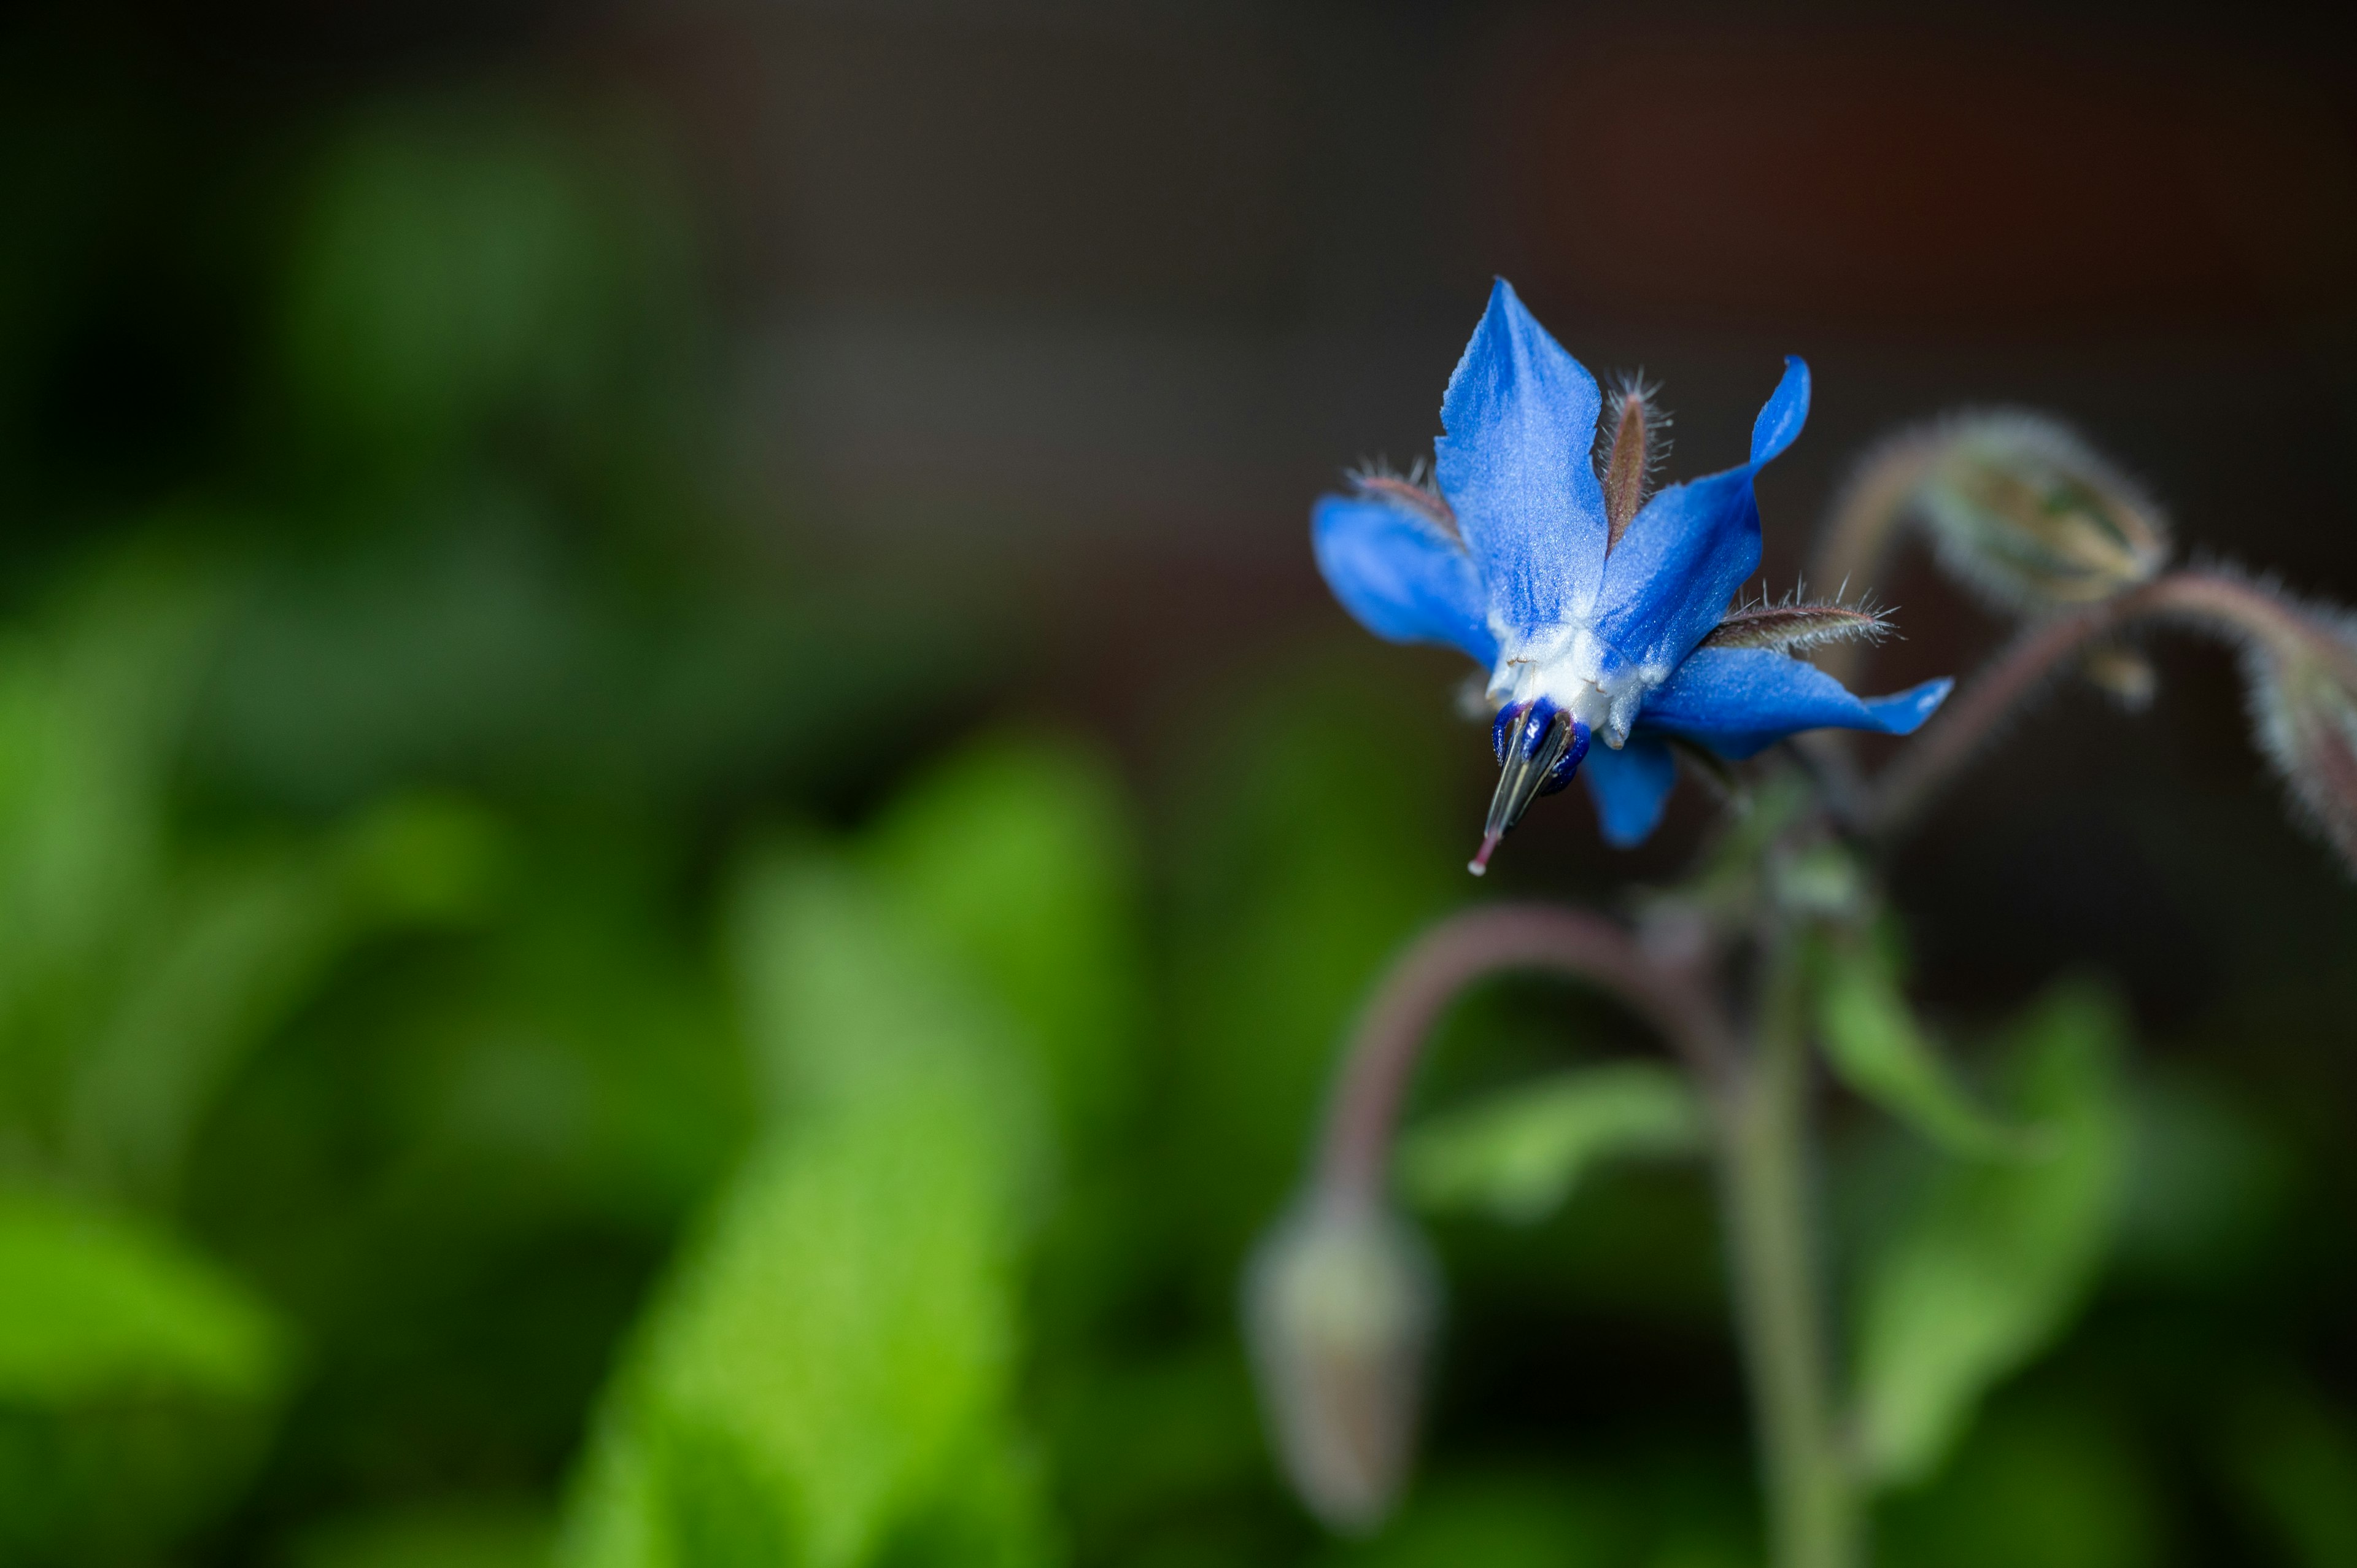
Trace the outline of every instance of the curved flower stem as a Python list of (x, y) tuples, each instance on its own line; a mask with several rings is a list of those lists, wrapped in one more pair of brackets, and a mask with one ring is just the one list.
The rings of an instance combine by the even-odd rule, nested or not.
[(2091, 642), (2140, 619), (2174, 619), (2233, 642), (2257, 642), (2276, 649), (2301, 635), (2298, 613), (2266, 589), (2236, 577), (2209, 570), (2189, 569), (2165, 575), (2095, 607), (2032, 625), (1933, 721), (1919, 743), (1901, 754), (1872, 785), (1857, 825), (1878, 837), (1903, 832), (1982, 746), (2065, 661)]
[(1718, 1145), (1722, 1213), (1727, 1231), (1738, 1330), (1753, 1400), (1773, 1563), (1777, 1568), (1854, 1568), (1864, 1560), (1863, 1500), (1841, 1450), (1826, 1348), (1819, 1240), (1813, 1220), (1807, 1115), (1808, 1063), (1798, 955), (1790, 931), (1771, 935), (1762, 979), (1757, 1045), (1736, 1091), (1722, 1099)]
[(1444, 1009), (1466, 985), (1510, 970), (1549, 972), (1589, 980), (1615, 996), (1655, 1029), (1707, 1081), (1723, 1076), (1734, 1058), (1726, 1026), (1692, 976), (1653, 960), (1621, 927), (1593, 914), (1541, 905), (1502, 904), (1479, 908), (1446, 919), (1424, 933), (1398, 961), (1368, 1005), (1347, 1052), (1343, 1072), (1328, 1113), (1317, 1171), (1318, 1187), (1330, 1200), (1380, 1202), (1400, 1107), (1423, 1047)]
[(1320, 1199), (1341, 1208), (1372, 1208), (1383, 1202), (1391, 1148), (1406, 1088), (1445, 1007), (1469, 984), (1503, 972), (1548, 971), (1597, 983), (1659, 1032), (1708, 1091), (1740, 1335), (1752, 1391), (1777, 1568), (1856, 1568), (1860, 1533), (1857, 1496), (1839, 1454), (1826, 1359), (1815, 1231), (1811, 1219), (1805, 1105), (1807, 1073), (1797, 955), (1787, 934), (1770, 937), (1756, 1050), (1740, 1052), (1702, 976), (1703, 962), (1671, 964), (1652, 956), (1622, 927), (1589, 913), (1539, 905), (1496, 905), (1459, 914), (1429, 929), (1400, 959), (1368, 1005), (1351, 1045), (1325, 1125), (1315, 1177)]
[[(1850, 474), (1824, 524), (1810, 563), (1810, 575), (1820, 591), (1844, 592), (1850, 585), (1872, 582), (1894, 543), (1901, 521), (1943, 443), (1943, 433), (1934, 427), (1906, 431), (1871, 449)], [(1836, 643), (1820, 650), (1819, 665), (1846, 682), (1855, 674), (1865, 650), (1864, 644)]]

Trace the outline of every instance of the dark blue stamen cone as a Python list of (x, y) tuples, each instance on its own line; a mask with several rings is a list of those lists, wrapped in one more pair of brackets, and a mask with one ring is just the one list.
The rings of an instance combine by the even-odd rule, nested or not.
[(1483, 875), (1498, 843), (1516, 825), (1537, 796), (1566, 784), (1588, 746), (1589, 731), (1550, 703), (1543, 700), (1502, 711), (1492, 732), (1502, 770), (1485, 821), (1483, 843), (1468, 869), (1477, 875)]

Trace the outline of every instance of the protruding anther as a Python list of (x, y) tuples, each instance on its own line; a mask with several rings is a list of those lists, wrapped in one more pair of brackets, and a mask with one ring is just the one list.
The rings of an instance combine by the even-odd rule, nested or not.
[(1586, 752), (1589, 738), (1588, 728), (1543, 699), (1502, 713), (1497, 734), (1501, 759), (1501, 773), (1485, 821), (1483, 844), (1468, 869), (1477, 875), (1483, 875), (1496, 845), (1518, 822), (1538, 795), (1564, 787)]

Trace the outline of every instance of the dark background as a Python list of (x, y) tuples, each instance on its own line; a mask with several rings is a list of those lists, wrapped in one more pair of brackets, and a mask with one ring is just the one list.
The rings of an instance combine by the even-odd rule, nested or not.
[[(1221, 880), (1195, 861), (1237, 724), (1348, 737), (1345, 762), (1281, 799), (1350, 818), (1340, 791), (1416, 789), (1440, 864), (1477, 835), (1487, 748), (1444, 720), (1449, 659), (1372, 645), (1328, 600), (1305, 549), (1307, 506), (1351, 462), (1428, 453), (1441, 387), (1495, 273), (1589, 366), (1658, 377), (1677, 416), (1674, 474), (1724, 467), (1789, 351), (1808, 357), (1817, 389), (1807, 435), (1760, 480), (1770, 590), (1792, 586), (1824, 504), (1865, 444), (1951, 407), (2025, 403), (2060, 413), (2163, 499), (2185, 555), (2240, 561), (2319, 599), (2357, 602), (2357, 63), (2347, 27), (2264, 11), (2023, 5), (1886, 16), (1863, 7), (705, 3), (680, 5), (74, 5), (16, 14), (0, 34), (0, 603), (22, 618), (117, 549), (238, 560), (257, 583), (208, 669), (170, 782), (192, 829), (326, 822), (393, 787), (471, 791), (549, 843), (550, 877), (627, 882), (651, 925), (689, 932), (748, 827), (780, 816), (855, 832), (916, 769), (999, 724), (1051, 725), (1110, 749), (1139, 811), (1168, 1009), (1188, 1015), (1187, 921), (1218, 923)], [(2091, 970), (2126, 991), (2154, 1082), (2193, 1085), (2261, 1155), (2266, 1197), (2218, 1222), (2249, 1243), (2112, 1284), (2048, 1378), (2147, 1444), (2134, 1485), (2179, 1562), (2294, 1561), (2207, 1468), (2206, 1366), (2357, 1410), (2349, 1230), (2357, 1215), (2357, 894), (2249, 747), (2232, 660), (2212, 648), (2161, 642), (2162, 698), (2142, 717), (2068, 688), (2002, 740), (1892, 865), (1927, 1007), (1964, 1029), (2001, 1016), (2057, 974)], [(714, 1152), (638, 1223), (557, 1229), (588, 1255), (566, 1339), (508, 1438), (469, 1446), (466, 1398), (338, 1452), (382, 1391), (366, 1373), (301, 1407), (257, 1489), (201, 1538), (221, 1561), (266, 1559), (317, 1519), (458, 1492), (554, 1489), (613, 1342), (724, 1156)], [(1437, 1419), (1441, 1457), (1593, 1446), (1657, 1426), (1739, 1474), (1735, 1375), (1712, 1326), (1580, 1295), (1572, 1321), (1501, 1284), (1478, 1236)], [(1143, 1559), (1207, 1509), (1230, 1561), (1324, 1551), (1259, 1477), (1083, 1513), (1082, 1560)], [(1692, 789), (1641, 854), (1610, 855), (1577, 802), (1535, 814), (1495, 881), (1593, 895), (1675, 871), (1711, 820)], [(1876, 656), (1875, 689), (1970, 668), (2003, 634), (1911, 555), (1878, 588), (1904, 635)], [(1145, 1338), (1219, 1333), (1240, 1234), (1224, 1219), (1137, 1312)], [(231, 1158), (186, 1219), (231, 1256), (266, 1259)], [(541, 1255), (509, 1245), (454, 1301), (507, 1301), (526, 1340)], [(492, 239), (435, 250), (436, 213), (464, 209)], [(610, 876), (579, 843), (653, 845)], [(1260, 1119), (1298, 1128), (1308, 1090)]]

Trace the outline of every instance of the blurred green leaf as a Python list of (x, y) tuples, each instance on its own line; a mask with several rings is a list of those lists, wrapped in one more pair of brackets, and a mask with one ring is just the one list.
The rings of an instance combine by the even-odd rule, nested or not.
[(2179, 1559), (2165, 1547), (2146, 1464), (2114, 1423), (2084, 1404), (2046, 1400), (2009, 1408), (2001, 1403), (1963, 1444), (1951, 1466), (1931, 1485), (1890, 1496), (1877, 1513), (1878, 1562), (1891, 1568), (2137, 1568)]
[(1400, 1152), (1401, 1174), (1418, 1202), (1434, 1208), (1480, 1208), (1511, 1223), (1534, 1224), (1561, 1205), (1591, 1170), (1610, 1160), (1676, 1157), (1700, 1150), (1705, 1133), (1703, 1110), (1683, 1075), (1663, 1064), (1628, 1062), (1566, 1071), (1433, 1118), (1409, 1133)]
[(517, 1503), (444, 1503), (339, 1520), (304, 1530), (292, 1553), (291, 1568), (544, 1568), (550, 1560), (551, 1524), (542, 1509)]
[(2313, 1390), (2276, 1378), (2244, 1391), (2223, 1426), (2217, 1455), (2240, 1501), (2289, 1563), (2303, 1568), (2350, 1568), (2357, 1563), (2357, 1423), (2325, 1402)]
[(869, 861), (918, 929), (930, 933), (1032, 1036), (1069, 1135), (1102, 1142), (1126, 1101), (1136, 1027), (1142, 1008), (1136, 851), (1116, 779), (1103, 762), (1064, 742), (1002, 739), (966, 750), (925, 776), (898, 800), (870, 838)]
[[(1175, 852), (1180, 897), (1173, 937), (1172, 1025), (1177, 1036), (1169, 1087), (1175, 1163), (1162, 1179), (1172, 1227), (1191, 1237), (1202, 1263), (1204, 1301), (1226, 1317), (1236, 1255), (1284, 1199), (1344, 1031), (1388, 959), (1422, 924), (1468, 897), (1472, 881), (1462, 874), (1464, 803), (1449, 796), (1441, 760), (1465, 736), (1447, 719), (1440, 693), (1417, 690), (1414, 652), (1402, 652), (1394, 670), (1354, 656), (1345, 667), (1289, 670), (1260, 689), (1241, 719), (1188, 751), (1192, 822)], [(1386, 736), (1383, 766), (1369, 766), (1368, 736)]]
[(140, 921), (125, 932), (113, 998), (71, 1060), (65, 1109), (66, 1148), (82, 1179), (147, 1197), (168, 1193), (197, 1123), (241, 1060), (321, 982), (334, 960), (363, 938), (391, 923), (443, 923), (480, 914), (500, 848), (498, 828), (483, 812), (451, 800), (396, 799), (363, 815), (341, 840), (286, 845), (214, 865), (177, 869)]
[(285, 1369), (286, 1344), (273, 1314), (231, 1277), (153, 1229), (130, 1219), (25, 1192), (0, 1192), (0, 1401), (59, 1407), (81, 1402), (159, 1391), (242, 1402), (257, 1402), (275, 1395)]
[(2136, 1094), (2133, 1155), (2117, 1251), (2117, 1267), (2142, 1283), (2214, 1293), (2238, 1285), (2279, 1244), (2295, 1174), (2288, 1140), (2279, 1127), (2270, 1126), (2221, 1084), (2179, 1067), (2147, 1077)]
[(481, 900), (497, 833), (485, 817), (450, 800), (395, 800), (363, 816), (342, 838), (313, 833), (202, 850), (170, 820), (169, 791), (178, 749), (220, 618), (223, 584), (193, 564), (135, 549), (109, 559), (0, 645), (0, 1111), (18, 1137), (82, 1184), (154, 1199), (169, 1193), (194, 1128), (241, 1061), (314, 989), (338, 954), (384, 922), (454, 918)]
[(52, 1196), (0, 1190), (0, 1560), (113, 1562), (142, 1558), (220, 1509), (256, 1461), (289, 1371), (289, 1337), (273, 1312), (234, 1278), (161, 1232), (129, 1217), (71, 1205)]
[(392, 797), (363, 813), (342, 835), (338, 870), (347, 894), (364, 914), (425, 922), (471, 922), (486, 915), (508, 881), (511, 848), (500, 823), (480, 805), (455, 795), (422, 793)]
[(1856, 1391), (1859, 1453), (1870, 1477), (1888, 1484), (1921, 1479), (1941, 1465), (1988, 1389), (2039, 1354), (2062, 1332), (2091, 1286), (2112, 1238), (2126, 1168), (2129, 1124), (2118, 1069), (2127, 1031), (2118, 1006), (2101, 992), (2066, 986), (2050, 993), (2015, 1030), (2006, 1055), (2012, 1111), (2040, 1124), (2051, 1147), (2038, 1157), (2012, 1163), (1943, 1161), (1883, 1247), (1864, 1262), (1858, 1298)]
[(883, 1561), (1029, 1563), (1047, 1556), (1044, 1502), (1009, 1410), (1016, 1366), (1021, 1187), (1046, 1123), (1037, 1079), (1004, 1017), (894, 918), (889, 900), (847, 871), (807, 861), (768, 864), (750, 877), (735, 931), (753, 1040), (772, 1074), (776, 1125), (670, 1281), (611, 1399), (586, 1466), (565, 1540), (564, 1560), (576, 1568), (791, 1561), (826, 1568)]
[(0, 1048), (27, 1067), (26, 1053), (58, 1049), (57, 1029), (102, 978), (124, 929), (143, 915), (164, 871), (167, 768), (219, 611), (218, 586), (184, 564), (127, 555), (108, 563), (51, 600), (38, 618), (0, 638)]
[(65, 1142), (72, 1165), (84, 1178), (120, 1191), (151, 1196), (162, 1191), (178, 1165), (195, 1121), (242, 1053), (285, 1009), (344, 940), (346, 922), (335, 886), (312, 858), (296, 854), (257, 858), (249, 864), (175, 879), (178, 885), (159, 891), (144, 929), (128, 930), (117, 993), (73, 1057), (65, 1108)]
[(2035, 1135), (2006, 1127), (1975, 1101), (1920, 1023), (1904, 993), (1890, 944), (1866, 936), (1828, 936), (1818, 943), (1814, 996), (1817, 1029), (1830, 1065), (1845, 1083), (1950, 1153), (1977, 1158), (2018, 1157), (2035, 1149)]
[(651, 241), (671, 227), (648, 221), (584, 145), (508, 108), (445, 105), (379, 116), (346, 139), (321, 168), (317, 194), (300, 226), (289, 280), (284, 339), (290, 382), (303, 417), (394, 457), (428, 456), (519, 412), (573, 411), (615, 375), (652, 278)]
[(1439, 1477), (1419, 1487), (1399, 1517), (1369, 1542), (1334, 1545), (1318, 1561), (1334, 1568), (1613, 1568), (1630, 1562), (1639, 1522), (1606, 1485), (1555, 1475), (1477, 1474)]

